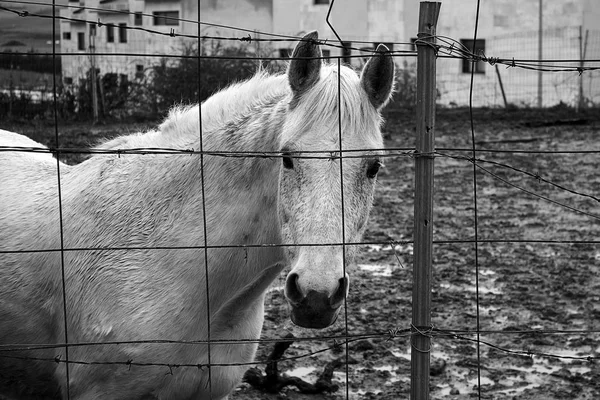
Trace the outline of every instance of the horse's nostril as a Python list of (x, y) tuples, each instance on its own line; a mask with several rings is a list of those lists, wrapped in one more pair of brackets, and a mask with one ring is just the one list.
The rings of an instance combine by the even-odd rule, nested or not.
[(285, 295), (290, 302), (295, 303), (300, 303), (305, 297), (301, 291), (298, 285), (298, 281), (299, 277), (297, 273), (290, 273), (286, 279), (285, 290)]
[(339, 283), (338, 287), (334, 293), (329, 300), (330, 306), (335, 309), (339, 308), (342, 304), (348, 290), (349, 284), (348, 277), (346, 276), (339, 279)]

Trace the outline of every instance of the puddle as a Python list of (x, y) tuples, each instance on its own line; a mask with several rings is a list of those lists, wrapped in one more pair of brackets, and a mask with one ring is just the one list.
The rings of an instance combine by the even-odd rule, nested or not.
[(394, 243), (392, 248), (392, 244), (380, 245), (376, 244), (372, 244), (366, 245), (367, 249), (367, 252), (394, 251), (398, 253), (403, 253), (412, 255), (414, 248), (412, 243), (403, 244), (399, 243)]
[[(499, 287), (495, 287), (489, 284), (494, 282), (482, 282), (480, 279), (479, 290), (479, 294), (489, 294), (498, 295), (504, 293)], [(465, 286), (461, 286), (448, 283), (441, 283), (440, 286), (441, 288), (453, 291), (465, 291), (475, 293), (476, 291), (475, 282), (471, 285)]]
[[(482, 369), (480, 381), (483, 388), (482, 392), (511, 397), (517, 396), (530, 389), (534, 389), (547, 383), (550, 375), (566, 369), (572, 374), (585, 374), (591, 372), (591, 368), (584, 365), (575, 366), (571, 365), (572, 360), (560, 358), (559, 362), (553, 361), (543, 357), (533, 356), (534, 364), (526, 367), (512, 365), (511, 367), (499, 366), (491, 368), (494, 374), (501, 372), (499, 379), (495, 380), (486, 375), (491, 373)], [(449, 365), (446, 369), (447, 380), (453, 383), (443, 383), (438, 386), (440, 389), (439, 393), (442, 397), (451, 396), (450, 392), (458, 390), (460, 399), (469, 393), (473, 393), (477, 390), (478, 380), (476, 370)], [(562, 356), (576, 356), (581, 354), (577, 351), (565, 350), (556, 348), (548, 351), (551, 353)], [(436, 352), (435, 356), (447, 359), (451, 356), (445, 352)], [(490, 368), (489, 361), (485, 359), (486, 368)]]
[(392, 273), (395, 269), (395, 267), (391, 265), (382, 265), (362, 264), (357, 265), (361, 270), (369, 272), (374, 276), (378, 276), (391, 277)]
[(316, 369), (315, 367), (299, 367), (294, 369), (285, 371), (284, 372), (287, 376), (300, 378), (306, 381), (312, 381), (309, 379), (309, 375), (313, 373)]

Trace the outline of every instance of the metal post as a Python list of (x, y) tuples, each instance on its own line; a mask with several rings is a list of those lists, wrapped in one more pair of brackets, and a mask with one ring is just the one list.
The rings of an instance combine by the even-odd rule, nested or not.
[(92, 100), (93, 120), (95, 125), (98, 121), (99, 114), (98, 107), (97, 80), (97, 76), (95, 58), (95, 25), (91, 26), (87, 29), (90, 29), (89, 40), (90, 57), (91, 73), (90, 77), (91, 81), (91, 90)]
[(508, 108), (508, 104), (503, 84), (499, 70), (498, 66), (499, 65), (495, 64), (495, 69), (499, 84), (505, 107), (506, 108)]
[(430, 347), (430, 338), (427, 333), (431, 328), (431, 284), (433, 225), (433, 205), (434, 137), (436, 97), (436, 59), (435, 40), (436, 28), (441, 2), (420, 2), (420, 8), (417, 47), (417, 128), (415, 164), (414, 238), (415, 242), (413, 276), (411, 358), (411, 400), (429, 399)]
[(587, 46), (588, 40), (589, 30), (586, 30), (585, 37), (585, 42), (583, 36), (583, 28), (581, 25), (579, 28), (579, 42), (580, 64), (579, 85), (579, 99), (577, 108), (579, 112), (584, 106), (583, 79), (583, 73), (584, 61), (586, 57)]
[(539, 0), (538, 26), (538, 61), (540, 70), (538, 72), (538, 108), (542, 108), (543, 104), (543, 71), (541, 70), (543, 66), (542, 64), (543, 50), (543, 0)]

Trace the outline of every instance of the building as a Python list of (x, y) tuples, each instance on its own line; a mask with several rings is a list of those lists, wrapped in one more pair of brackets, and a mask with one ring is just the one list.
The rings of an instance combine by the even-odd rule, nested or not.
[[(128, 79), (144, 74), (147, 68), (157, 62), (162, 57), (181, 53), (183, 42), (181, 38), (166, 36), (173, 32), (183, 34), (190, 24), (186, 24), (181, 21), (184, 9), (180, 1), (159, 0), (69, 0), (68, 7), (61, 10), (61, 39), (63, 78), (65, 84), (75, 83), (78, 78), (84, 77), (93, 66), (102, 73), (117, 73)], [(152, 30), (153, 34), (142, 29)]]
[[(69, 0), (67, 7), (61, 11), (61, 30), (63, 61), (63, 75), (65, 83), (73, 83), (94, 65), (102, 73), (119, 73), (134, 79), (162, 57), (181, 54), (186, 44), (194, 40), (198, 33), (198, 13), (201, 21), (208, 23), (200, 25), (201, 35), (240, 38), (250, 35), (254, 38), (272, 38), (271, 33), (296, 37), (312, 30), (318, 30), (321, 37), (331, 43), (338, 43), (334, 33), (327, 24), (325, 19), (329, 6), (329, 0), (200, 0), (200, 11), (196, 0)], [(324, 56), (344, 56), (347, 63), (356, 62), (351, 58), (360, 54), (358, 48), (372, 49), (373, 45), (366, 42), (385, 42), (391, 48), (404, 37), (403, 5), (409, 1), (380, 0), (376, 1), (348, 0), (333, 9), (331, 22), (344, 42), (345, 49), (340, 46), (323, 46)], [(265, 56), (286, 57), (295, 45), (295, 41), (246, 43), (232, 40), (227, 45), (245, 45), (252, 51)]]
[[(316, 29), (327, 42), (322, 48), (325, 56), (342, 57), (344, 62), (359, 65), (376, 43), (386, 43), (397, 55), (397, 64), (402, 68), (414, 68), (415, 59), (413, 42), (417, 36), (419, 1), (412, 0), (338, 0), (331, 12), (330, 21), (337, 32), (332, 31), (326, 21), (330, 0), (201, 0), (199, 10), (197, 0), (69, 0), (68, 7), (61, 11), (61, 24), (64, 83), (75, 82), (94, 66), (103, 73), (117, 73), (128, 79), (139, 77), (162, 58), (181, 55), (185, 46), (197, 41), (198, 28), (202, 36), (221, 37), (225, 40), (203, 42), (205, 52), (210, 53), (212, 46), (242, 46), (259, 56), (285, 58), (295, 45), (295, 41), (240, 41), (241, 37), (279, 39), (270, 33), (295, 37)], [(443, 0), (437, 33), (456, 41), (455, 46), (463, 45), (489, 57), (537, 60), (540, 54), (539, 33), (540, 3), (542, 7), (541, 55), (543, 59), (573, 60), (580, 66), (585, 64), (582, 59), (600, 59), (600, 32), (594, 23), (600, 19), (600, 3), (593, 0), (487, 0), (480, 8), (477, 41), (473, 42), (476, 2), (472, 0)], [(585, 101), (596, 103), (600, 102), (600, 76), (598, 72), (586, 72), (580, 77), (574, 72), (541, 73), (526, 69), (499, 67), (481, 62), (475, 64), (459, 59), (439, 58), (438, 63), (438, 101), (445, 105), (468, 105), (471, 69), (475, 68), (473, 103), (477, 106), (502, 106), (506, 103), (529, 106), (550, 106), (561, 102), (573, 105)]]

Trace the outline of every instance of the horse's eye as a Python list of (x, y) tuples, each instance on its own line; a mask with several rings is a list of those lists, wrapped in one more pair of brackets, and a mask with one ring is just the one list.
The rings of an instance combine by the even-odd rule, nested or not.
[(294, 167), (293, 159), (289, 153), (283, 153), (282, 159), (283, 167), (287, 169), (293, 169)]
[(382, 164), (380, 161), (373, 161), (369, 166), (367, 170), (367, 176), (370, 180), (371, 179), (375, 178)]

